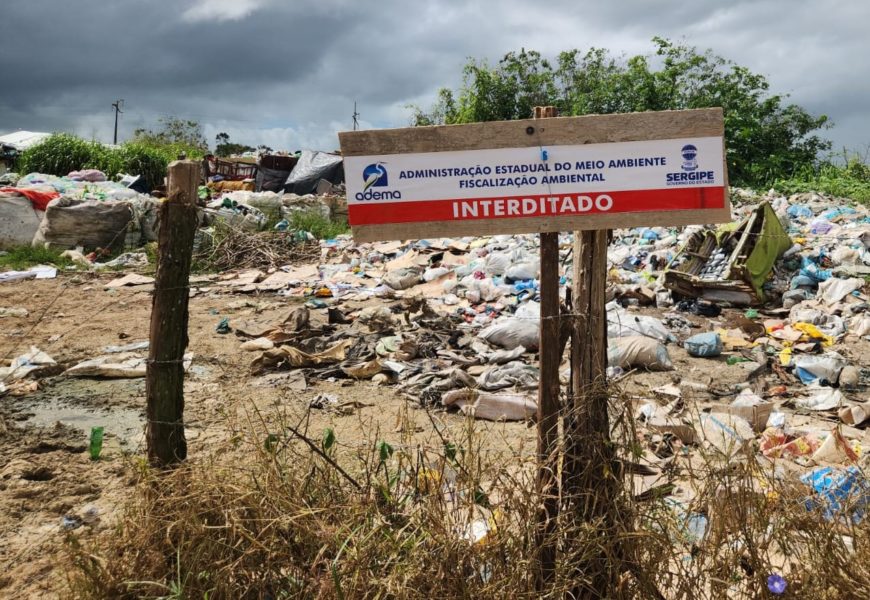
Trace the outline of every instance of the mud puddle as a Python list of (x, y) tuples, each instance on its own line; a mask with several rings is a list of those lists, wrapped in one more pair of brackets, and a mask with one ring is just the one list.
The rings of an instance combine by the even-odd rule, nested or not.
[(17, 427), (53, 427), (57, 422), (81, 430), (87, 435), (92, 427), (103, 426), (105, 435), (116, 437), (121, 446), (133, 451), (142, 441), (145, 421), (144, 398), (144, 380), (98, 380), (59, 378), (44, 382), (45, 387), (37, 393), (7, 402), (4, 412), (17, 422)]

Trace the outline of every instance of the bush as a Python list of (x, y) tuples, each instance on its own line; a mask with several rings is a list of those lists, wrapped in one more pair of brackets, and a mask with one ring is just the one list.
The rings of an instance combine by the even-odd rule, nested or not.
[(341, 221), (334, 221), (315, 211), (299, 211), (293, 213), (291, 219), (291, 228), (295, 230), (307, 231), (318, 239), (331, 239), (339, 235), (347, 232), (349, 228), (347, 222)]
[(835, 197), (847, 198), (866, 203), (870, 203), (870, 165), (856, 157), (847, 157), (844, 165), (837, 165), (830, 161), (825, 161), (813, 168), (806, 168), (790, 178), (777, 180), (772, 187), (783, 194), (791, 194), (807, 192), (818, 192), (828, 194)]
[(37, 172), (54, 175), (66, 175), (71, 171), (86, 168), (99, 168), (105, 161), (107, 149), (97, 142), (90, 142), (69, 134), (60, 133), (50, 136), (40, 143), (24, 151), (18, 159), (17, 169), (22, 173)]
[(168, 164), (183, 153), (190, 158), (202, 158), (201, 150), (177, 143), (151, 144), (144, 142), (128, 142), (117, 148), (111, 148), (94, 141), (88, 141), (66, 133), (57, 133), (50, 136), (40, 143), (24, 151), (19, 158), (17, 168), (21, 174), (35, 172), (65, 177), (71, 171), (85, 169), (98, 169), (111, 179), (122, 173), (141, 175), (151, 189), (162, 184)]

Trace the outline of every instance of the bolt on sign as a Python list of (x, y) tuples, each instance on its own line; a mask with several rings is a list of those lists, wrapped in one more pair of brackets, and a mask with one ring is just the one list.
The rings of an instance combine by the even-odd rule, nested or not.
[(585, 116), (339, 133), (344, 162), (349, 219), (356, 241), (367, 241), (620, 228), (638, 226), (704, 224), (730, 221), (722, 109), (707, 109)]

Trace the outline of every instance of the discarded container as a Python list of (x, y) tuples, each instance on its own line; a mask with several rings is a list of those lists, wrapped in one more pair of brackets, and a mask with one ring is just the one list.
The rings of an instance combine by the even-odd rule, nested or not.
[(738, 305), (758, 304), (765, 301), (763, 286), (777, 259), (793, 244), (776, 214), (768, 202), (762, 202), (752, 214), (732, 230), (727, 225), (716, 231), (704, 230), (695, 233), (672, 259), (664, 273), (664, 285), (680, 295), (717, 301), (726, 301)]
[(97, 460), (99, 457), (102, 449), (104, 430), (102, 426), (91, 427), (89, 446), (89, 453), (91, 460)]

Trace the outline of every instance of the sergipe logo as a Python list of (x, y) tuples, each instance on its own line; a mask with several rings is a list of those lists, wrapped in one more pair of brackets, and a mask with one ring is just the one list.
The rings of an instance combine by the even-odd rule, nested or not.
[(700, 170), (698, 162), (698, 150), (696, 146), (692, 144), (686, 144), (681, 148), (680, 153), (682, 160), (681, 167), (681, 171), (666, 173), (666, 185), (671, 186), (689, 186), (712, 185), (716, 183), (716, 174), (714, 170)]
[(698, 152), (696, 146), (690, 144), (684, 145), (681, 150), (681, 154), (683, 161), (681, 167), (683, 171), (690, 172), (694, 171), (698, 169), (697, 156)]
[(367, 165), (363, 171), (364, 191), (366, 191), (373, 187), (388, 187), (388, 176), (387, 171), (384, 167), (382, 162)]

